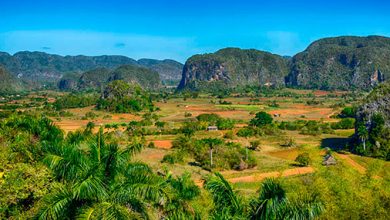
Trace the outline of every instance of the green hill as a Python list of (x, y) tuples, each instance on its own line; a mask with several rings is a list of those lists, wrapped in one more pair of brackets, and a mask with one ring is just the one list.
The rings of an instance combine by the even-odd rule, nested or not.
[(160, 87), (161, 85), (161, 81), (158, 73), (149, 69), (141, 67), (137, 67), (132, 65), (123, 65), (116, 69), (111, 73), (109, 78), (108, 81), (121, 80), (128, 82), (135, 83), (139, 84), (142, 88), (147, 89), (155, 89)]
[(288, 73), (287, 61), (280, 56), (266, 52), (250, 49), (252, 50), (244, 50), (236, 48), (226, 48), (211, 54), (196, 55), (187, 60), (184, 67), (181, 81), (179, 85), (178, 89), (209, 89), (233, 87), (240, 86), (255, 85), (264, 86), (262, 85), (284, 86), (284, 78)]
[(143, 66), (153, 70), (159, 73), (160, 75), (161, 80), (165, 83), (173, 82), (172, 83), (178, 82), (177, 83), (180, 81), (183, 68), (183, 64), (180, 63), (176, 61), (167, 59), (165, 60), (145, 59), (142, 59), (138, 60), (138, 63)]
[(327, 38), (321, 39), (313, 43), (304, 51), (295, 55), (292, 59), (290, 75), (287, 78), (287, 85), (296, 87), (314, 89), (322, 89), (326, 90), (333, 89), (349, 90), (354, 88), (359, 89), (368, 89), (390, 77), (390, 38), (375, 36), (367, 37), (343, 37)]
[(75, 91), (80, 90), (97, 90), (102, 91), (104, 87), (106, 87), (109, 82), (117, 80), (122, 80), (126, 82), (131, 83), (137, 84), (144, 89), (156, 89), (160, 88), (161, 84), (159, 74), (155, 71), (145, 68), (132, 65), (123, 65), (113, 70), (105, 68), (99, 68), (84, 72), (81, 76), (76, 74), (68, 74), (61, 79), (58, 86), (60, 90), (71, 90)]
[(22, 90), (22, 85), (19, 80), (10, 74), (4, 67), (0, 66), (0, 93), (5, 93), (14, 92)]
[(83, 73), (80, 78), (78, 84), (78, 88), (83, 90), (88, 89), (102, 89), (106, 84), (111, 74), (111, 70), (110, 70), (106, 68), (97, 68)]

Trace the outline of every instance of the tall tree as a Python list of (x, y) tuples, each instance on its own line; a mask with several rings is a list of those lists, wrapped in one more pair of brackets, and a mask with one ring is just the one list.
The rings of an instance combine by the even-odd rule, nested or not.
[(76, 218), (85, 219), (120, 219), (149, 218), (149, 210), (148, 203), (160, 206), (164, 205), (161, 201), (170, 201), (170, 196), (169, 189), (165, 180), (161, 177), (155, 175), (147, 165), (140, 163), (135, 163), (130, 161), (133, 155), (142, 149), (141, 143), (135, 143), (123, 149), (114, 143), (106, 143), (102, 128), (93, 140), (87, 146), (79, 145), (65, 144), (57, 146), (51, 146), (49, 152), (44, 161), (51, 170), (56, 179), (60, 182), (57, 188), (44, 199), (44, 205), (36, 217), (39, 219), (72, 219)]

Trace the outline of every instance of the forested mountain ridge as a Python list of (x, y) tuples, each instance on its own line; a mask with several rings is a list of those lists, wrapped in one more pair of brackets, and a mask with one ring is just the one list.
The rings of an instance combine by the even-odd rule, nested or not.
[(304, 51), (292, 57), (290, 73), (285, 83), (289, 86), (312, 89), (321, 89), (325, 90), (334, 89), (346, 90), (355, 89), (368, 89), (373, 87), (379, 83), (390, 77), (390, 38), (378, 36), (359, 37), (351, 36), (341, 36), (343, 37), (326, 38), (318, 40), (313, 43)]
[[(175, 85), (180, 81), (178, 89), (202, 90), (225, 89), (250, 86), (294, 87), (308, 89), (337, 90), (369, 90), (390, 77), (390, 38), (379, 36), (358, 37), (354, 36), (342, 36), (340, 37), (324, 38), (314, 42), (304, 51), (292, 57), (275, 55), (270, 53), (253, 49), (225, 48), (214, 53), (194, 55), (187, 60), (184, 66), (180, 63), (173, 60), (162, 60), (144, 59), (136, 60), (123, 56), (62, 56), (49, 54), (41, 52), (19, 52), (13, 55), (6, 53), (0, 52), (0, 64), (10, 73), (26, 84), (28, 88), (52, 88), (60, 81), (61, 87), (71, 88), (75, 86), (75, 77), (89, 71), (90, 78), (104, 78), (111, 71), (123, 65), (130, 65), (136, 67), (144, 67), (159, 73), (161, 81), (167, 85)], [(96, 77), (90, 74), (104, 74)], [(82, 87), (89, 86), (83, 83)], [(98, 69), (106, 71), (94, 71)]]
[(349, 36), (341, 36), (343, 37), (324, 38), (314, 42), (304, 51), (292, 57), (275, 55), (257, 50), (243, 50), (235, 48), (226, 48), (211, 54), (195, 55), (188, 59), (184, 67), (181, 82), (178, 89), (194, 89), (211, 88), (222, 83), (222, 88), (251, 85), (262, 86), (266, 85), (294, 87), (308, 89), (337, 90), (349, 90), (354, 89), (367, 90), (386, 80), (390, 77), (390, 38), (378, 36), (359, 37)]
[(42, 88), (46, 86), (55, 84), (64, 76), (68, 74), (80, 74), (84, 72), (98, 68), (114, 69), (122, 65), (132, 65), (138, 67), (143, 67), (160, 72), (162, 80), (179, 80), (182, 66), (178, 62), (171, 60), (159, 60), (147, 59), (149, 60), (142, 59), (138, 61), (124, 56), (109, 55), (97, 56), (64, 56), (49, 54), (42, 52), (32, 52), (24, 51), (11, 55), (0, 51), (0, 65), (2, 65), (12, 74), (28, 84), (33, 88)]
[(261, 85), (284, 86), (284, 78), (288, 73), (288, 68), (287, 61), (280, 56), (265, 52), (253, 49), (247, 50), (236, 48), (226, 48), (210, 54), (196, 55), (188, 59), (184, 67), (181, 81), (179, 85), (178, 89), (212, 89), (216, 87), (226, 88), (231, 87), (251, 85)]

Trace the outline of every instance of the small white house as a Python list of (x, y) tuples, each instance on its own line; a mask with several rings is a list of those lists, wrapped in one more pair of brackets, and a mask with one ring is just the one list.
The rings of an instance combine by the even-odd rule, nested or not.
[(216, 126), (208, 126), (207, 129), (207, 131), (218, 131), (218, 127)]

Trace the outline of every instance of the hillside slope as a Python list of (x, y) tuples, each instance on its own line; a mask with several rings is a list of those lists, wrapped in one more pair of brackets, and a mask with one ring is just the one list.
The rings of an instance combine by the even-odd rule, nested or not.
[(181, 81), (179, 85), (178, 89), (213, 89), (220, 88), (222, 89), (230, 87), (253, 85), (262, 85), (284, 86), (284, 78), (288, 73), (287, 61), (280, 56), (266, 52), (250, 49), (252, 50), (244, 50), (236, 48), (226, 48), (211, 54), (196, 55), (187, 60), (184, 67)]
[(347, 37), (324, 38), (313, 43), (304, 51), (295, 55), (292, 59), (290, 75), (287, 78), (287, 85), (296, 87), (314, 89), (325, 89), (323, 90), (336, 89), (346, 90), (353, 89), (368, 89), (373, 87), (379, 83), (390, 77), (390, 38), (376, 36), (362, 37)]
[(158, 72), (142, 67), (131, 65), (123, 65), (113, 70), (105, 68), (97, 68), (83, 73), (77, 77), (77, 74), (68, 74), (61, 79), (58, 85), (60, 90), (71, 90), (75, 91), (80, 90), (102, 90), (109, 82), (117, 80), (122, 80), (130, 83), (134, 83), (140, 86), (145, 89), (157, 89), (161, 87), (161, 82)]
[(22, 85), (19, 80), (9, 73), (5, 68), (0, 65), (0, 93), (5, 93), (19, 91), (22, 89)]
[(180, 63), (176, 61), (167, 59), (165, 60), (145, 59), (141, 59), (137, 61), (140, 65), (153, 70), (159, 73), (160, 77), (163, 82), (178, 82), (180, 81), (183, 68), (183, 64)]

